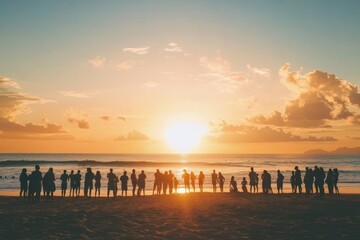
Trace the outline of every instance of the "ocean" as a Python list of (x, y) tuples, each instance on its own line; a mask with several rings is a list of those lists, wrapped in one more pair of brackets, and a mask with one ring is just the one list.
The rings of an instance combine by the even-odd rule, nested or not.
[[(147, 175), (146, 184), (146, 194), (152, 194), (153, 183), (154, 179), (154, 172), (158, 169), (163, 172), (171, 169), (180, 182), (179, 189), (181, 193), (183, 190), (183, 184), (181, 176), (184, 168), (189, 172), (193, 171), (198, 177), (199, 171), (203, 171), (206, 176), (204, 186), (205, 191), (212, 191), (211, 182), (211, 174), (214, 169), (217, 172), (222, 172), (226, 180), (224, 189), (228, 192), (230, 179), (233, 175), (239, 186), (242, 179), (245, 176), (249, 182), (248, 173), (253, 166), (255, 170), (260, 176), (263, 170), (269, 171), (272, 177), (274, 193), (276, 188), (276, 172), (279, 168), (285, 177), (284, 183), (284, 192), (291, 192), (289, 181), (291, 174), (295, 166), (299, 166), (303, 177), (305, 168), (308, 167), (314, 168), (315, 165), (323, 167), (326, 172), (329, 168), (339, 168), (339, 188), (341, 193), (360, 193), (360, 155), (269, 155), (259, 155), (253, 154), (249, 155), (227, 154), (191, 154), (187, 155), (167, 154), (25, 154), (3, 153), (0, 156), (0, 195), (16, 195), (20, 187), (19, 176), (22, 168), (27, 168), (29, 174), (34, 170), (34, 165), (39, 164), (41, 168), (40, 171), (44, 174), (50, 167), (54, 168), (57, 190), (55, 195), (60, 195), (60, 176), (65, 169), (69, 174), (71, 170), (75, 171), (80, 170), (84, 180), (85, 171), (87, 167), (91, 167), (94, 173), (98, 170), (102, 173), (101, 188), (102, 195), (106, 194), (107, 180), (106, 176), (110, 168), (114, 168), (114, 173), (120, 177), (125, 169), (130, 174), (132, 169), (136, 170), (138, 175), (143, 169)], [(128, 194), (131, 195), (129, 190)]]

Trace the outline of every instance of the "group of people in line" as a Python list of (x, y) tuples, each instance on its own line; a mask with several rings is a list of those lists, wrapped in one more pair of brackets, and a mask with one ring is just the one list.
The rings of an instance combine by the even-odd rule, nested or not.
[[(302, 183), (305, 183), (306, 194), (313, 194), (313, 184), (315, 187), (316, 194), (324, 196), (324, 184), (328, 184), (328, 190), (329, 194), (339, 193), (337, 182), (338, 184), (339, 173), (337, 169), (330, 169), (326, 175), (322, 167), (315, 166), (313, 171), (311, 168), (306, 167), (304, 179), (302, 179), (301, 172), (297, 165), (291, 176), (290, 181), (293, 193), (302, 193)], [(55, 183), (55, 175), (52, 167), (43, 176), (40, 170), (40, 166), (36, 165), (34, 171), (28, 176), (27, 169), (23, 169), (19, 177), (21, 190), (20, 191), (20, 197), (27, 197), (32, 200), (40, 201), (41, 188), (46, 199), (52, 199), (56, 190)], [(129, 178), (126, 170), (119, 179), (111, 168), (107, 176), (108, 181), (107, 188), (107, 197), (112, 192), (113, 197), (117, 197), (118, 187), (118, 183), (121, 182), (121, 196), (127, 196), (128, 186), (130, 180), (132, 187), (132, 195), (135, 196), (145, 195), (145, 185), (147, 177), (143, 169), (138, 176), (134, 168)], [(153, 195), (178, 193), (179, 180), (174, 175), (171, 170), (162, 173), (158, 168), (154, 174)], [(72, 170), (69, 175), (65, 169), (60, 177), (61, 183), (61, 196), (65, 198), (69, 181), (70, 189), (69, 197), (79, 196), (80, 194), (82, 176), (80, 169), (76, 173)], [(93, 189), (95, 185), (95, 197), (100, 195), (101, 182), (102, 176), (100, 171), (93, 172), (91, 168), (87, 168), (84, 178), (84, 196), (91, 197)], [(198, 179), (199, 192), (203, 192), (205, 178), (205, 174), (201, 171), (197, 177), (192, 170), (189, 174), (185, 168), (182, 175), (185, 193), (196, 190), (196, 179)], [(213, 192), (217, 192), (217, 185), (220, 189), (220, 192), (224, 192), (225, 178), (221, 172), (216, 173), (214, 169), (211, 176)], [(264, 194), (273, 193), (271, 185), (271, 175), (268, 171), (264, 170), (261, 176), (262, 182), (262, 191)], [(250, 193), (258, 193), (259, 178), (259, 174), (255, 172), (252, 166), (249, 173), (250, 189)], [(279, 169), (277, 172), (277, 190), (280, 195), (283, 191), (284, 176)], [(230, 180), (229, 189), (230, 193), (239, 192), (236, 179), (233, 175)], [(243, 177), (241, 182), (242, 192), (248, 193), (246, 177)]]

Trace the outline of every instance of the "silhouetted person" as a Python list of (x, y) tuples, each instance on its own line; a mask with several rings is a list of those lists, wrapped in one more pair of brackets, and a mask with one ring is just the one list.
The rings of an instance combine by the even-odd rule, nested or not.
[(319, 191), (319, 181), (321, 173), (320, 174), (320, 169), (316, 166), (314, 166), (314, 169), (313, 174), (315, 179), (314, 182), (316, 194), (318, 195)]
[(78, 169), (77, 174), (74, 175), (74, 180), (75, 190), (76, 196), (79, 196), (80, 195), (81, 183), (81, 173), (80, 175), (81, 171), (79, 170)]
[(218, 177), (214, 169), (212, 174), (212, 176), (211, 174), (212, 180), (213, 192), (216, 192), (217, 184), (217, 179)]
[(107, 197), (109, 197), (110, 191), (113, 191), (113, 197), (117, 196), (116, 195), (115, 188), (115, 184), (116, 176), (113, 172), (113, 169), (110, 169), (110, 171), (107, 175), (108, 180), (108, 184)]
[(182, 177), (184, 180), (185, 190), (185, 194), (187, 191), (190, 192), (190, 174), (188, 173), (187, 172), (185, 168), (183, 171), (184, 172), (182, 176)]
[(234, 176), (232, 176), (230, 182), (230, 193), (237, 192), (238, 192), (237, 183), (234, 178)]
[(33, 171), (29, 177), (29, 198), (33, 199), (35, 195), (35, 199), (38, 203), (40, 200), (41, 187), (42, 179), (42, 173), (38, 170), (40, 170), (40, 166), (38, 165), (35, 166), (35, 171)]
[(126, 197), (127, 195), (128, 185), (129, 177), (127, 175), (127, 171), (124, 171), (123, 175), (120, 178), (121, 184), (122, 196), (124, 196), (124, 192)]
[(326, 179), (325, 181), (328, 187), (328, 190), (329, 194), (333, 195), (333, 191), (334, 185), (333, 187), (334, 179), (334, 175), (332, 169), (329, 169), (327, 175)]
[(132, 188), (133, 186), (132, 191), (133, 196), (135, 196), (135, 194), (137, 183), (137, 178), (135, 169), (132, 170), (131, 178)]
[(114, 181), (114, 185), (115, 197), (117, 196), (118, 188), (119, 178), (120, 177), (116, 176)]
[(168, 183), (169, 178), (168, 180), (168, 173), (169, 172), (165, 171), (162, 177), (163, 191), (164, 195), (168, 194), (167, 193)]
[(95, 174), (93, 173), (91, 168), (87, 168), (87, 172), (85, 174), (84, 192), (84, 196), (88, 196), (91, 197), (91, 195), (93, 187), (93, 179), (95, 178)]
[(295, 168), (295, 193), (296, 193), (298, 188), (300, 194), (301, 192), (302, 194), (302, 181), (301, 172), (298, 167), (297, 165)]
[(222, 191), (223, 193), (223, 190), (225, 179), (221, 172), (219, 172), (218, 177), (219, 185), (221, 193)]
[(63, 173), (60, 178), (61, 182), (61, 196), (64, 197), (65, 197), (67, 188), (67, 184), (69, 176), (68, 175), (66, 172), (66, 170), (63, 170)]
[(284, 177), (282, 173), (281, 173), (279, 169), (277, 172), (277, 187), (278, 195), (280, 192), (283, 193), (283, 185)]
[(196, 177), (193, 171), (191, 171), (190, 174), (190, 179), (191, 185), (193, 189), (194, 193), (195, 191), (195, 183)]
[(334, 181), (333, 185), (334, 183), (335, 193), (338, 194), (339, 194), (339, 190), (337, 184), (338, 184), (339, 174), (338, 169), (336, 168), (333, 170), (334, 174)]
[(246, 177), (243, 177), (243, 179), (241, 183), (243, 192), (246, 193), (248, 192), (247, 188), (247, 184)]
[(100, 197), (101, 180), (101, 175), (100, 171), (97, 171), (94, 178), (95, 180), (95, 198), (96, 196)]
[(313, 173), (311, 169), (307, 167), (306, 167), (304, 178), (305, 190), (307, 191), (305, 191), (308, 196), (312, 191), (313, 177)]
[(169, 170), (168, 179), (169, 190), (169, 194), (172, 194), (173, 192), (173, 181), (174, 175), (171, 170)]
[(198, 179), (199, 183), (200, 192), (203, 192), (203, 188), (205, 176), (203, 172), (201, 171), (200, 171)]
[(175, 193), (177, 193), (179, 182), (175, 176), (174, 178), (174, 185)]
[(252, 189), (253, 190), (255, 194), (256, 178), (256, 172), (255, 172), (253, 167), (251, 167), (251, 171), (249, 172), (250, 188), (250, 193), (252, 193)]
[(262, 181), (262, 186), (263, 192), (264, 194), (268, 194), (270, 189), (270, 191), (272, 191), (271, 186), (271, 175), (265, 170), (264, 169), (262, 176), (261, 175)]
[(324, 180), (326, 176), (325, 177), (325, 172), (321, 166), (319, 169), (319, 180), (318, 184), (319, 188), (320, 196), (324, 196), (325, 195), (324, 186)]
[(21, 173), (19, 177), (21, 191), (20, 189), (20, 197), (24, 197), (25, 199), (28, 189), (28, 184), (29, 176), (27, 174), (27, 169), (25, 168), (23, 168)]
[(292, 176), (291, 174), (290, 182), (292, 190), (292, 193), (295, 193), (295, 187), (296, 189), (295, 180), (295, 173), (296, 172), (292, 171)]
[(137, 195), (140, 196), (141, 194), (142, 191), (144, 196), (145, 196), (145, 183), (146, 175), (144, 171), (145, 170), (142, 170), (138, 177), (138, 190)]
[(69, 173), (69, 178), (68, 178), (70, 182), (70, 192), (69, 197), (71, 197), (71, 194), (74, 198), (75, 187), (76, 189), (75, 184), (75, 175), (73, 170), (72, 169), (70, 175)]
[(258, 193), (258, 189), (259, 179), (259, 174), (256, 173), (256, 179), (255, 183), (256, 193)]
[(46, 198), (49, 199), (53, 199), (53, 194), (55, 190), (55, 176), (53, 170), (53, 168), (49, 168), (48, 172), (45, 173), (43, 180), (43, 185), (45, 189), (46, 194)]
[(162, 179), (162, 175), (160, 171), (159, 170), (158, 168), (154, 174), (154, 176), (155, 180), (154, 178), (153, 194), (154, 195), (156, 189), (156, 193), (159, 195), (161, 192)]

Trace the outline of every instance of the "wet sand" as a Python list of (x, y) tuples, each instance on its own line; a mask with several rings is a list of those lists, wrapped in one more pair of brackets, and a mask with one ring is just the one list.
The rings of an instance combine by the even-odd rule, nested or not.
[(313, 196), (286, 194), (280, 196), (276, 194), (265, 196), (261, 194), (252, 195), (243, 193), (233, 194), (192, 193), (167, 196), (156, 196), (117, 198), (64, 198), (57, 197), (51, 202), (31, 203), (22, 201), (16, 197), (0, 197), (0, 239), (326, 239), (360, 239), (359, 227), (360, 223), (360, 195), (352, 194), (321, 198)]

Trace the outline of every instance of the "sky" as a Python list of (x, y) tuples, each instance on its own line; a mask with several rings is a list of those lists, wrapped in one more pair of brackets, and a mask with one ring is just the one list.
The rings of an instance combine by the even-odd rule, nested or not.
[(340, 147), (360, 147), (360, 28), (359, 1), (148, 1), (0, 1), (0, 152), (139, 153), (301, 153), (307, 150), (319, 148), (330, 151)]

